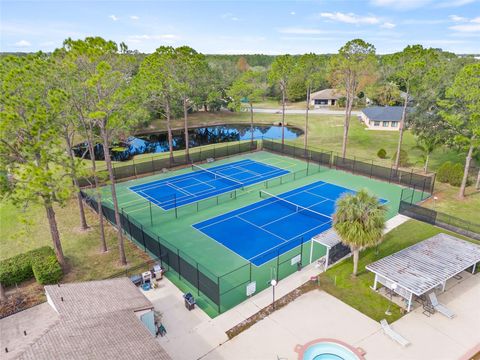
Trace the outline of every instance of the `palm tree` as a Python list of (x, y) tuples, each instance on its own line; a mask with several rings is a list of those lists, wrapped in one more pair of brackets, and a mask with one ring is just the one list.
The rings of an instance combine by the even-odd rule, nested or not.
[(420, 150), (422, 153), (421, 158), (422, 164), (423, 162), (424, 173), (428, 173), (428, 169), (429, 159), (431, 154), (435, 149), (441, 145), (443, 141), (440, 137), (434, 136), (419, 135), (417, 141), (417, 145), (412, 148), (412, 150)]
[(364, 249), (377, 245), (383, 240), (383, 233), (385, 226), (385, 219), (387, 208), (381, 204), (376, 196), (370, 195), (366, 190), (362, 190), (355, 194), (346, 194), (336, 201), (336, 211), (333, 217), (333, 227), (341, 239), (342, 243), (350, 247), (353, 257), (354, 266), (353, 269), (353, 276), (357, 275), (359, 252)]

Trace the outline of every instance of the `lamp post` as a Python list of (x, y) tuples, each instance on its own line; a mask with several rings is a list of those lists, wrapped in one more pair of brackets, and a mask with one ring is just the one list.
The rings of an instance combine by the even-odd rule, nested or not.
[(393, 293), (393, 291), (397, 288), (397, 284), (396, 283), (392, 283), (390, 289), (391, 289), (390, 294), (390, 302), (386, 311), (385, 314), (389, 316), (391, 315), (390, 309), (392, 301)]
[(277, 281), (274, 279), (272, 279), (270, 283), (271, 287), (272, 285), (273, 298), (272, 305), (274, 311), (275, 309), (275, 286), (277, 285)]
[(438, 198), (439, 197), (435, 196), (433, 198), (434, 202), (433, 209), (434, 211), (436, 207), (436, 200), (438, 200)]

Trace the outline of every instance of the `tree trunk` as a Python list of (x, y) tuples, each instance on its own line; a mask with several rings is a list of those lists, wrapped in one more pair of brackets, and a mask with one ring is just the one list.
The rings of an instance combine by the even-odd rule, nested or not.
[(285, 93), (286, 91), (285, 86), (286, 85), (282, 86), (282, 148), (283, 150), (284, 142), (284, 136), (285, 118)]
[(109, 150), (109, 145), (108, 132), (103, 123), (100, 128), (103, 144), (105, 161), (106, 163), (109, 176), (111, 191), (112, 200), (114, 208), (116, 227), (118, 231), (117, 234), (119, 250), (119, 256), (121, 265), (125, 265), (127, 264), (124, 246), (124, 242), (121, 224), (120, 215), (116, 193), (115, 183), (115, 179), (112, 166)]
[(476, 186), (475, 185), (476, 189), (476, 190), (480, 190), (480, 168), (477, 175)]
[(424, 167), (424, 172), (426, 175), (428, 171), (428, 167), (429, 161), (430, 153), (427, 153)]
[(358, 268), (359, 255), (359, 251), (358, 249), (354, 249), (352, 250), (353, 256), (353, 275), (356, 276), (357, 276)]
[(77, 191), (77, 196), (79, 208), (81, 228), (83, 230), (88, 230), (88, 225), (86, 219), (85, 212), (82, 199), (80, 192), (80, 188), (78, 180), (75, 171), (75, 160), (69, 135), (67, 130), (65, 133), (65, 138), (67, 147), (67, 151), (69, 156), (71, 169), (72, 179), (75, 187)]
[(465, 195), (465, 191), (467, 183), (470, 166), (473, 150), (474, 149), (473, 142), (473, 138), (467, 154), (466, 161), (464, 169), (464, 173), (461, 185), (458, 196), (459, 199), (464, 199)]
[(2, 301), (6, 300), (6, 295), (4, 287), (2, 283), (0, 283), (0, 301)]
[(350, 95), (348, 95), (346, 101), (345, 119), (344, 122), (344, 130), (342, 146), (342, 157), (344, 158), (346, 157), (346, 153), (348, 136), (350, 117), (352, 104), (352, 100), (350, 99)]
[(250, 122), (251, 140), (251, 148), (253, 145), (254, 138), (253, 121), (253, 104), (254, 103), (250, 102)]
[(94, 180), (96, 199), (98, 206), (98, 211), (99, 227), (101, 239), (101, 252), (107, 252), (108, 250), (105, 237), (104, 219), (102, 211), (102, 199), (96, 168), (96, 162), (94, 150), (93, 140), (93, 136), (87, 135), (88, 139), (90, 157), (91, 161)]
[(310, 97), (310, 92), (311, 90), (309, 85), (307, 88), (306, 108), (305, 126), (304, 135), (304, 147), (306, 151), (308, 144), (308, 122)]
[(173, 139), (171, 127), (171, 115), (170, 104), (168, 100), (166, 103), (166, 114), (167, 126), (168, 140), (169, 148), (170, 164), (173, 164), (173, 158), (174, 160), (173, 153)]
[(189, 161), (189, 143), (188, 124), (188, 115), (187, 98), (185, 97), (183, 98), (184, 122), (185, 142), (185, 153), (187, 161)]
[(406, 113), (408, 102), (409, 95), (408, 91), (407, 91), (404, 102), (402, 113), (402, 115), (399, 126), (399, 136), (397, 148), (397, 152), (394, 167), (396, 171), (398, 171), (400, 159), (400, 155), (403, 138), (405, 121), (406, 119)]
[(61, 242), (54, 210), (51, 203), (44, 200), (44, 204), (49, 224), (51, 237), (52, 239), (54, 251), (57, 259), (59, 263), (63, 270), (66, 270), (66, 263), (62, 248)]

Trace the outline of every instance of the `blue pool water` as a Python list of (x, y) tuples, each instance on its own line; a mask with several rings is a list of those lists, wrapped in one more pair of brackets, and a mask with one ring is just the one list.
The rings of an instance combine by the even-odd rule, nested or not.
[(349, 349), (339, 344), (331, 342), (322, 342), (313, 345), (307, 348), (303, 355), (303, 360), (359, 360), (359, 357)]

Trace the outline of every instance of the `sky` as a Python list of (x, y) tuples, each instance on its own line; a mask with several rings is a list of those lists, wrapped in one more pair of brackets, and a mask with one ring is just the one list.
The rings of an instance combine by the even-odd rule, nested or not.
[(0, 51), (13, 52), (51, 51), (61, 46), (64, 39), (70, 37), (76, 39), (91, 36), (99, 36), (118, 42), (125, 42), (130, 49), (148, 53), (163, 45), (181, 46), (186, 45), (206, 54), (268, 54), (335, 53), (347, 41), (356, 38), (361, 38), (373, 44), (379, 54), (401, 51), (408, 44), (420, 44), (461, 54), (468, 53), (480, 54), (480, 0), (380, 0), (240, 1), (229, 0), (221, 1), (91, 1), (40, 1), (0, 0)]

